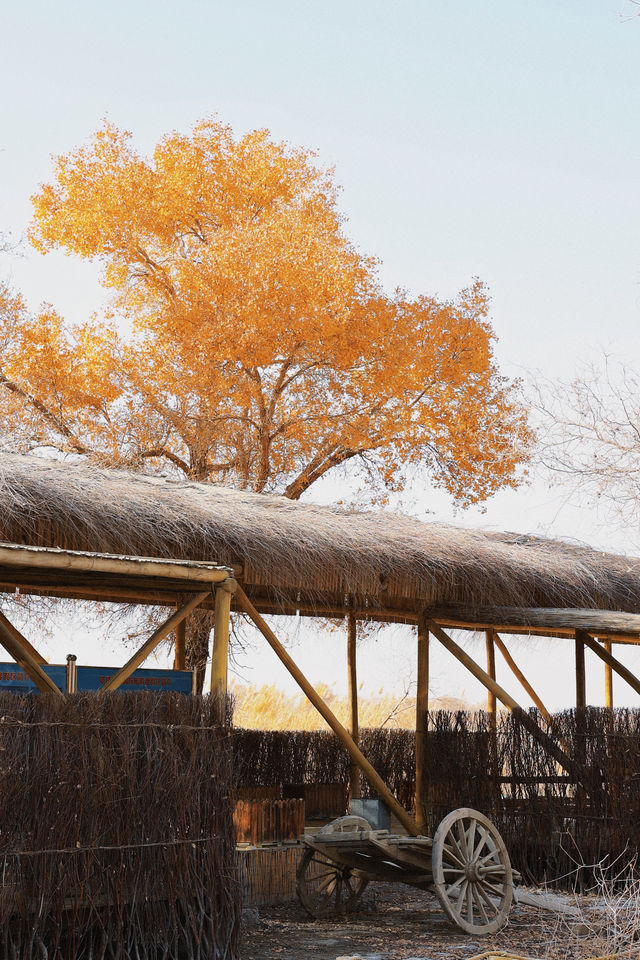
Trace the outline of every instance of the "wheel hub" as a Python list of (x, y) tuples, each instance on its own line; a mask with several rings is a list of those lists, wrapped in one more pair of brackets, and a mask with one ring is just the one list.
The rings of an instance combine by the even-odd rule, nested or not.
[(465, 873), (466, 879), (473, 883), (478, 883), (482, 875), (477, 861), (472, 861), (474, 862), (467, 863), (465, 867)]

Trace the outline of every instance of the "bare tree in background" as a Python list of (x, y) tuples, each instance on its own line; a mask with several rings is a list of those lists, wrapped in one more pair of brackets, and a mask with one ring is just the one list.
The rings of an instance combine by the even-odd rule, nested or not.
[(533, 403), (541, 418), (538, 459), (561, 482), (573, 489), (582, 500), (595, 505), (601, 502), (612, 508), (626, 521), (637, 525), (640, 520), (640, 367), (606, 356), (602, 362), (582, 365), (573, 380), (567, 382), (537, 381)]

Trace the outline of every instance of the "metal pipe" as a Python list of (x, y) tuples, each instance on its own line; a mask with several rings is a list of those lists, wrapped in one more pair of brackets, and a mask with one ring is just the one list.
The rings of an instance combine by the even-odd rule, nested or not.
[(67, 663), (66, 674), (66, 694), (73, 694), (77, 693), (77, 657), (73, 654), (68, 654), (66, 658)]

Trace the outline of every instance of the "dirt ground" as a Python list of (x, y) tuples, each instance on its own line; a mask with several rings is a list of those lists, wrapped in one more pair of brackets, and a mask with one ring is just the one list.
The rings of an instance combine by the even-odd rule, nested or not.
[(363, 898), (361, 911), (348, 917), (325, 920), (311, 920), (297, 902), (285, 905), (247, 909), (241, 947), (241, 960), (335, 960), (339, 958), (361, 958), (365, 960), (466, 960), (491, 948), (528, 957), (561, 960), (580, 960), (590, 956), (588, 937), (579, 937), (553, 915), (520, 905), (513, 907), (508, 925), (495, 936), (475, 939), (449, 924), (434, 896), (400, 885), (376, 884), (369, 887)]

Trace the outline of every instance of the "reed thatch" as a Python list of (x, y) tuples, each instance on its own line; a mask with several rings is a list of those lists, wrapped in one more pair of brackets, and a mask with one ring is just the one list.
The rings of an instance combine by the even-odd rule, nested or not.
[(372, 615), (413, 613), (426, 606), (450, 604), (596, 608), (640, 613), (640, 559), (617, 556), (560, 541), (510, 533), (494, 533), (423, 522), (383, 512), (357, 512), (308, 504), (206, 484), (109, 470), (29, 456), (0, 455), (0, 539), (7, 542), (101, 552), (195, 560), (241, 566), (243, 587), (259, 607), (340, 613), (351, 604)]

